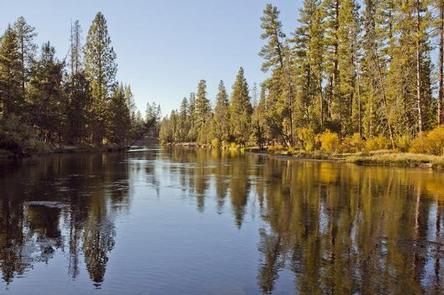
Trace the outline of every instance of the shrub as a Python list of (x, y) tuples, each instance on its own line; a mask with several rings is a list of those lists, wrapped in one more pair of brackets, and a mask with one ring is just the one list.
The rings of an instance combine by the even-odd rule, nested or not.
[(405, 152), (409, 151), (412, 143), (410, 136), (406, 135), (401, 135), (403, 136), (399, 136), (396, 141), (396, 145), (399, 151), (404, 152)]
[(411, 151), (415, 153), (426, 153), (436, 155), (444, 155), (444, 125), (442, 125), (421, 136), (415, 138), (412, 143)]
[(298, 139), (301, 144), (303, 149), (308, 152), (312, 152), (315, 148), (316, 144), (316, 137), (314, 132), (313, 129), (309, 128), (299, 128), (296, 130), (296, 134)]
[(319, 140), (321, 144), (321, 148), (323, 151), (331, 153), (332, 152), (336, 152), (338, 149), (340, 145), (340, 141), (339, 136), (335, 133), (331, 132), (328, 130), (323, 133), (319, 135)]
[(231, 142), (230, 145), (229, 150), (232, 151), (238, 151), (239, 147), (239, 145), (235, 144), (237, 143)]
[(17, 154), (27, 152), (40, 151), (40, 147), (46, 145), (37, 139), (34, 131), (31, 127), (24, 123), (20, 117), (15, 115), (9, 115), (11, 116), (0, 118), (0, 149), (5, 149)]
[(341, 150), (344, 152), (357, 152), (361, 151), (364, 147), (364, 142), (361, 138), (360, 133), (356, 133), (352, 135), (354, 136), (348, 136), (344, 138), (342, 143), (341, 146)]
[(221, 147), (221, 143), (218, 138), (215, 138), (211, 140), (211, 144), (212, 148), (217, 149), (219, 149)]
[(365, 147), (368, 151), (372, 151), (379, 150), (388, 149), (390, 146), (390, 140), (386, 138), (386, 137), (382, 135), (378, 135), (378, 136), (371, 138), (370, 139), (366, 141)]

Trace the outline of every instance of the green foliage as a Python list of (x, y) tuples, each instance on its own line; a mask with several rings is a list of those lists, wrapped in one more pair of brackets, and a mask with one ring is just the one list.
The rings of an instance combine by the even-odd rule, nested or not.
[(90, 82), (92, 99), (93, 121), (94, 143), (101, 144), (105, 136), (106, 121), (108, 108), (108, 103), (116, 83), (116, 76), (117, 70), (116, 55), (111, 44), (111, 40), (109, 35), (106, 21), (102, 13), (98, 12), (89, 29), (84, 49), (85, 61), (85, 74)]
[(224, 85), (223, 81), (220, 81), (218, 89), (218, 93), (216, 99), (216, 105), (214, 110), (214, 114), (212, 122), (213, 129), (212, 132), (214, 137), (220, 141), (225, 141), (229, 140), (230, 134), (230, 114), (229, 109), (230, 103), (228, 99), (228, 95)]
[[(122, 85), (118, 87), (115, 79), (117, 68), (116, 57), (108, 33), (106, 21), (102, 14), (98, 12), (89, 30), (84, 50), (85, 61), (82, 60), (80, 26), (77, 20), (72, 27), (69, 58), (70, 72), (66, 70), (66, 63), (55, 58), (55, 50), (48, 42), (43, 44), (40, 53), (36, 55), (37, 47), (34, 43), (35, 29), (27, 23), (23, 17), (18, 18), (12, 27), (8, 26), (0, 40), (0, 119), (2, 123), (2, 142), (18, 153), (24, 150), (39, 151), (64, 144), (112, 143), (122, 145), (129, 144), (131, 139), (143, 137), (149, 128), (158, 138), (158, 128), (160, 117), (160, 111), (156, 105), (156, 118), (143, 118), (135, 108), (130, 87)], [(16, 123), (20, 120), (21, 124)]]
[(244, 71), (241, 66), (238, 73), (234, 84), (232, 90), (231, 100), (230, 107), (231, 131), (232, 139), (236, 141), (240, 145), (244, 145), (248, 143), (251, 126), (251, 121), (252, 107), (250, 101), (248, 85), (246, 80), (244, 76)]
[(22, 75), (21, 62), (18, 37), (15, 31), (9, 26), (0, 40), (0, 111), (3, 115), (18, 114), (23, 111), (24, 99), (21, 89), (21, 83)]
[(212, 115), (210, 103), (207, 97), (207, 88), (205, 80), (201, 80), (199, 83), (195, 102), (193, 118), (194, 122), (193, 127), (196, 131), (198, 143), (202, 144), (206, 144), (210, 142), (209, 134), (210, 130), (210, 123)]
[(66, 101), (64, 96), (62, 84), (63, 74), (63, 68), (64, 64), (55, 58), (55, 49), (48, 42), (42, 46), (40, 58), (34, 64), (29, 88), (28, 90), (29, 94), (30, 106), (32, 110), (32, 123), (39, 128), (39, 135), (42, 140), (46, 142), (60, 141), (65, 128), (62, 124), (66, 121), (66, 115), (65, 111)]
[(128, 99), (127, 99), (123, 85), (121, 83), (115, 90), (111, 99), (109, 106), (109, 117), (107, 121), (108, 135), (109, 142), (120, 145), (128, 145), (128, 128), (131, 124), (130, 112), (127, 103)]
[(64, 86), (64, 92), (66, 96), (66, 132), (67, 142), (70, 144), (78, 144), (87, 139), (89, 133), (88, 126), (91, 120), (91, 113), (90, 106), (92, 98), (89, 89), (89, 82), (86, 78), (83, 72), (78, 72), (78, 73), (71, 75), (66, 82)]
[(333, 153), (337, 152), (340, 146), (340, 140), (338, 134), (331, 132), (328, 130), (319, 135), (319, 140), (321, 145), (321, 149), (324, 151), (329, 153)]
[(23, 124), (22, 120), (19, 116), (13, 115), (9, 115), (11, 116), (0, 118), (0, 149), (11, 150), (11, 151), (21, 153), (27, 148), (31, 146), (31, 143), (35, 141), (34, 133), (32, 129), (27, 124)]
[[(286, 152), (295, 150), (300, 145), (304, 150), (312, 152), (318, 148), (317, 137), (322, 150), (330, 152), (352, 152), (396, 148), (401, 151), (413, 150), (437, 154), (442, 153), (439, 128), (430, 132), (442, 117), (443, 83), (434, 84), (433, 71), (435, 67), (441, 72), (441, 61), (434, 65), (435, 60), (431, 58), (432, 43), (444, 48), (442, 37), (442, 14), (432, 14), (432, 7), (440, 11), (444, 10), (442, 3), (418, 1), (397, 2), (392, 0), (364, 1), (362, 10), (357, 0), (304, 0), (299, 16), (298, 26), (289, 37), (284, 34), (278, 8), (270, 3), (265, 6), (261, 20), (261, 38), (264, 42), (259, 54), (263, 59), (262, 70), (270, 75), (262, 82), (259, 102), (253, 90), (253, 105), (250, 100), (250, 90), (242, 67), (238, 72), (230, 94), (221, 80), (212, 111), (205, 79), (199, 82), (197, 92), (182, 100), (180, 107), (160, 122), (160, 108), (156, 105), (148, 105), (146, 118), (137, 112), (129, 86), (118, 86), (116, 55), (112, 46), (105, 17), (99, 11), (90, 26), (82, 52), (80, 23), (76, 21), (72, 26), (69, 58), (67, 64), (55, 58), (55, 50), (48, 43), (43, 46), (40, 54), (36, 56), (35, 29), (21, 17), (11, 26), (7, 27), (0, 41), (0, 117), (7, 118), (18, 115), (30, 126), (41, 141), (73, 144), (88, 143), (100, 144), (104, 143), (129, 144), (142, 136), (150, 129), (152, 137), (159, 137), (164, 143), (192, 142), (220, 147), (231, 141), (237, 148), (252, 144), (261, 148), (272, 145), (280, 147)], [(422, 137), (410, 140), (423, 132)], [(360, 137), (369, 139), (364, 143)], [(68, 63), (70, 71), (65, 69)]]

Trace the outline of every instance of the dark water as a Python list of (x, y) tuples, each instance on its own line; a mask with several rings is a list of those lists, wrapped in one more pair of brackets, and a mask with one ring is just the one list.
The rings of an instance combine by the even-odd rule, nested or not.
[(444, 174), (421, 170), (368, 167), (320, 162), (303, 162), (252, 155), (222, 155), (201, 151), (149, 151), (119, 154), (54, 156), (31, 160), (20, 165), (0, 165), (0, 294), (255, 294), (262, 293), (285, 294), (416, 294), (421, 293), (444, 294)]

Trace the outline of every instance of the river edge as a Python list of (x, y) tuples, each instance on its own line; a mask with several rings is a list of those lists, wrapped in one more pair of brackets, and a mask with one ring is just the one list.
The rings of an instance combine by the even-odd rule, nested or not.
[(27, 152), (23, 154), (18, 155), (8, 151), (0, 149), (0, 160), (15, 160), (42, 156), (56, 154), (66, 154), (89, 153), (114, 152), (119, 152), (129, 150), (130, 147), (126, 146), (112, 145), (102, 145), (98, 146), (94, 145), (54, 145), (50, 146), (47, 146), (43, 149), (39, 151)]
[(269, 153), (268, 152), (262, 153), (249, 151), (249, 153), (262, 154), (269, 157), (274, 157), (293, 160), (314, 161), (332, 162), (341, 163), (349, 163), (361, 166), (379, 166), (403, 168), (419, 168), (440, 171), (444, 171), (444, 157), (440, 157), (422, 154), (400, 153), (393, 152), (389, 153), (371, 154), (342, 154), (322, 155), (322, 156), (306, 154), (292, 154), (292, 155)]
[[(423, 154), (406, 153), (389, 150), (381, 150), (368, 152), (348, 153), (327, 153), (319, 151), (310, 152), (298, 151), (293, 152), (285, 151), (278, 151), (266, 149), (260, 149), (257, 147), (248, 147), (246, 148), (234, 149), (226, 148), (221, 150), (224, 152), (244, 152), (269, 157), (291, 160), (319, 161), (355, 164), (359, 166), (380, 166), (404, 168), (419, 168), (440, 171), (444, 171), (444, 156), (438, 156)], [(196, 149), (212, 150), (213, 148), (209, 145), (199, 145), (195, 143), (183, 143), (179, 144), (169, 144), (165, 147), (173, 148)]]

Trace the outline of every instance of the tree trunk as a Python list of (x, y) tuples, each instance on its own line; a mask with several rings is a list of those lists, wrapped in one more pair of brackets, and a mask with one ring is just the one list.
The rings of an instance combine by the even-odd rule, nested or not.
[(417, 95), (416, 100), (418, 112), (418, 131), (420, 135), (423, 131), (422, 105), (421, 90), (421, 74), (420, 70), (421, 66), (420, 64), (421, 54), (420, 45), (421, 47), (420, 36), (420, 1), (416, 0), (416, 2), (417, 8), (416, 6), (417, 14), (417, 24), (416, 49), (416, 89)]
[(444, 60), (444, 3), (441, 2), (439, 9), (440, 9), (440, 17), (439, 34), (440, 38), (439, 53), (439, 94), (437, 106), (437, 120), (439, 126), (443, 123), (443, 117), (442, 108), (444, 92), (444, 76), (443, 78), (444, 72), (444, 64), (443, 66)]

